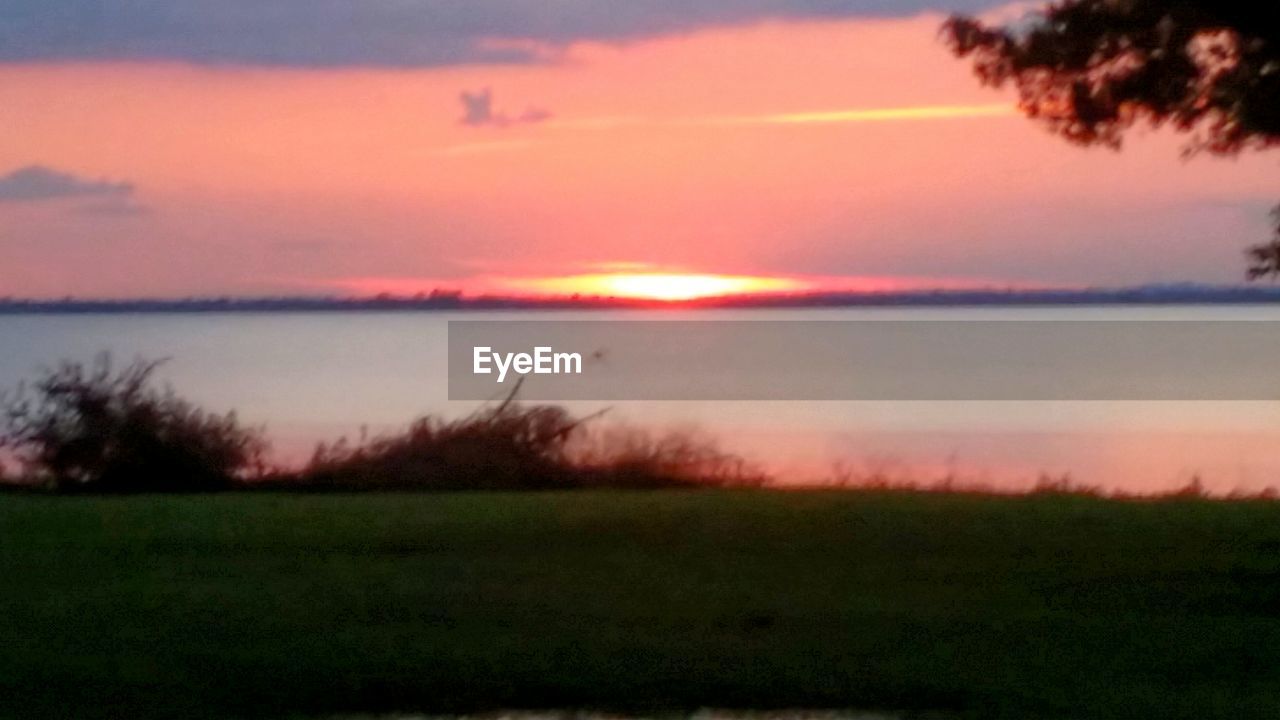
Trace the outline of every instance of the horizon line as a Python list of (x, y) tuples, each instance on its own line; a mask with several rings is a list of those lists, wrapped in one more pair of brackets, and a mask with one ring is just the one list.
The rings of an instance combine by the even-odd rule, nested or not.
[(665, 299), (591, 293), (528, 294), (487, 292), (475, 293), (446, 288), (414, 293), (320, 294), (195, 294), (180, 296), (79, 296), (68, 294), (56, 297), (0, 296), (0, 306), (29, 305), (126, 305), (240, 304), (293, 302), (338, 304), (399, 303), (452, 303), (465, 304), (500, 302), (529, 304), (600, 304), (669, 306), (749, 304), (772, 301), (802, 302), (809, 300), (911, 298), (947, 296), (992, 296), (1010, 298), (1025, 297), (1109, 295), (1143, 293), (1150, 295), (1212, 295), (1225, 293), (1280, 296), (1280, 285), (1263, 285), (1247, 283), (1204, 283), (1189, 281), (1116, 285), (1089, 285), (1030, 287), (1023, 286), (949, 287), (945, 286), (883, 289), (828, 289), (729, 294), (676, 299)]

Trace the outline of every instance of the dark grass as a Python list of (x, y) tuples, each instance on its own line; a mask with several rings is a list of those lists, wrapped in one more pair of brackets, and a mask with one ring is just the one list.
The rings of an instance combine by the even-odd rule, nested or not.
[(898, 492), (596, 491), (556, 493), (54, 497), (0, 494), (0, 715), (7, 717), (276, 717), (406, 711), (467, 712), (506, 708), (588, 708), (633, 712), (675, 712), (703, 707), (885, 709), (981, 718), (1275, 718), (1280, 707), (1280, 503), (1191, 501), (1125, 502), (1062, 496), (997, 497)]

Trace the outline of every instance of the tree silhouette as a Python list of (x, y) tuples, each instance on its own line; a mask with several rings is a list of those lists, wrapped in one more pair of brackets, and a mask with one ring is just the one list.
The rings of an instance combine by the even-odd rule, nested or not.
[(89, 366), (67, 361), (44, 373), (35, 383), (12, 394), (0, 395), (0, 449), (9, 452), (23, 466), (25, 479), (66, 491), (119, 492), (209, 491), (227, 489), (249, 476), (263, 473), (266, 444), (257, 430), (242, 428), (233, 413), (222, 415), (206, 412), (166, 390), (156, 389), (151, 379), (160, 362), (139, 360), (117, 371), (105, 353)]
[[(1262, 0), (1060, 0), (1026, 22), (1009, 27), (992, 27), (970, 17), (954, 16), (945, 22), (942, 33), (956, 56), (972, 59), (976, 75), (984, 84), (995, 87), (1015, 85), (1023, 112), (1074, 143), (1120, 147), (1123, 134), (1136, 125), (1169, 126), (1192, 136), (1186, 151), (1228, 155), (1280, 145), (1280, 5)], [(1268, 243), (1248, 249), (1250, 279), (1280, 274), (1280, 209), (1277, 205), (1275, 235)]]

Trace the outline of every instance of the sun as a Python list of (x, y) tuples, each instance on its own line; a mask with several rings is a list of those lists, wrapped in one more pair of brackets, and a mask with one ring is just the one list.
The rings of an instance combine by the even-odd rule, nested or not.
[(663, 273), (620, 273), (607, 275), (585, 276), (581, 278), (584, 285), (597, 287), (600, 294), (622, 297), (672, 301), (688, 300), (729, 295), (768, 293), (798, 289), (799, 283), (781, 278), (703, 274)]
[(574, 294), (674, 302), (725, 296), (792, 292), (804, 289), (807, 284), (791, 278), (733, 275), (663, 272), (622, 272), (579, 275), (525, 280), (517, 283), (525, 289), (548, 294)]

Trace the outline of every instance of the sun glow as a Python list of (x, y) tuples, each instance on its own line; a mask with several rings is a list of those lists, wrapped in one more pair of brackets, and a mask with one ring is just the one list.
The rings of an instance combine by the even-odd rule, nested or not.
[(788, 278), (729, 275), (656, 272), (591, 274), (524, 280), (513, 283), (522, 289), (545, 294), (601, 296), (666, 301), (682, 301), (723, 296), (794, 292), (806, 289), (809, 285), (802, 281)]

